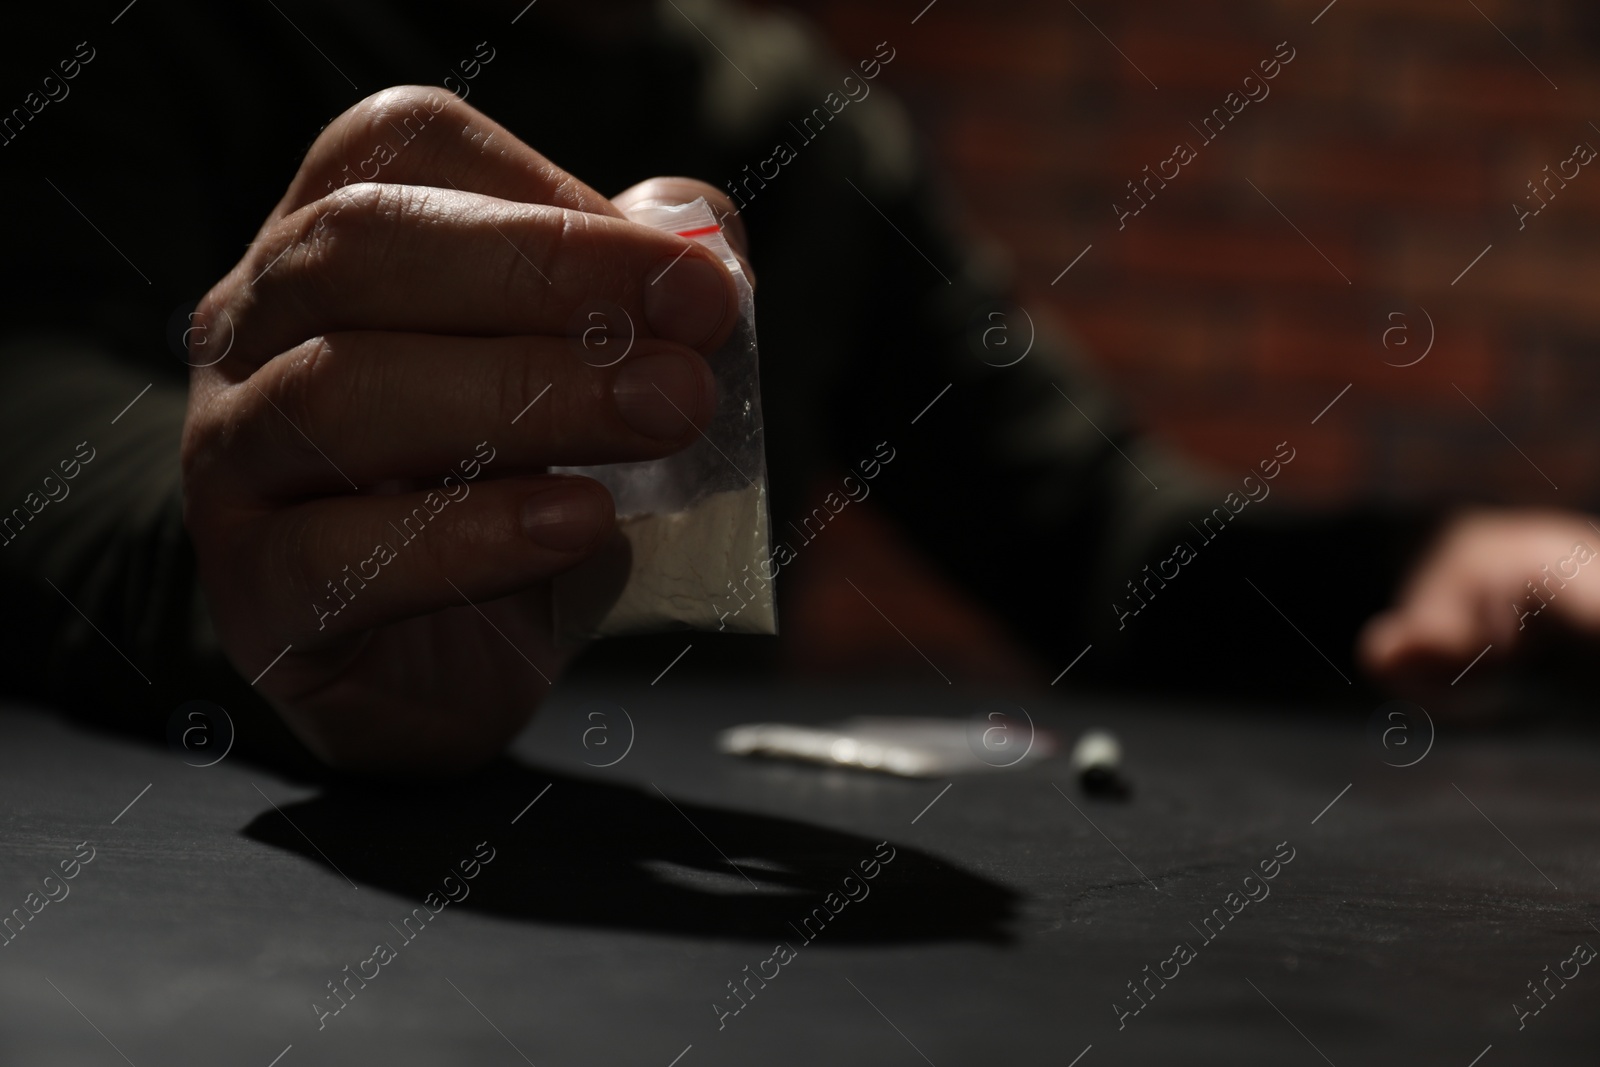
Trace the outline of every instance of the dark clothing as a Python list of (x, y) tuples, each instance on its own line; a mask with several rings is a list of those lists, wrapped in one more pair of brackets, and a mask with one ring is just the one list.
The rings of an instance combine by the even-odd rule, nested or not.
[[(564, 33), (537, 8), (494, 13), (425, 3), (206, 4), (169, 0), (89, 17), (77, 9), (7, 19), (0, 96), (0, 174), (7, 210), (0, 414), (6, 461), (0, 469), (0, 566), (10, 631), (0, 650), (10, 687), (119, 721), (160, 720), (185, 699), (250, 700), (212, 636), (183, 525), (178, 449), (187, 386), (179, 341), (192, 303), (239, 259), (323, 125), (359, 99), (391, 84), (446, 84), (564, 168), (608, 195), (655, 174), (688, 174), (735, 190), (752, 239), (775, 532), (813, 511), (818, 473), (841, 474), (888, 441), (897, 458), (872, 484), (872, 497), (967, 589), (989, 604), (1045, 662), (1062, 665), (1093, 641), (1081, 675), (1217, 686), (1290, 678), (1316, 690), (1348, 691), (1306, 643), (1313, 643), (1348, 675), (1353, 626), (1387, 598), (1415, 524), (1382, 518), (1299, 519), (1276, 499), (1248, 505), (1212, 543), (1198, 527), (1246, 473), (1211, 484), (1143, 441), (1065, 341), (1044, 331), (1023, 361), (1000, 368), (1027, 336), (1022, 317), (995, 318), (1009, 280), (953, 235), (893, 99), (893, 59), (871, 81), (820, 51), (805, 29), (782, 17), (701, 3), (663, 4), (649, 29), (600, 44)], [(1171, 577), (1178, 541), (1195, 551), (1172, 578), (1147, 586), (1147, 564)], [(70, 492), (37, 508), (44, 477), (53, 471)], [(67, 483), (59, 476), (84, 441), (95, 456)], [(984, 348), (984, 331), (1000, 323), (1016, 348)], [(461, 63), (486, 52), (495, 56), (467, 81)], [(1128, 615), (1134, 581), (1149, 607)], [(778, 143), (793, 157), (772, 169)]]

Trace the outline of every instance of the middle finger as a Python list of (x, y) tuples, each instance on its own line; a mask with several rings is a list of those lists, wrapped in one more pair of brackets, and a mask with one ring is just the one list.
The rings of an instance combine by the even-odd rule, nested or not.
[(217, 490), (288, 498), (364, 487), (388, 480), (435, 479), (483, 443), (493, 457), (492, 477), (526, 473), (557, 465), (588, 465), (645, 460), (667, 455), (687, 445), (708, 421), (715, 403), (715, 382), (704, 359), (684, 346), (648, 339), (635, 342), (623, 360), (603, 368), (583, 362), (569, 339), (541, 337), (472, 338), (361, 331), (321, 336), (277, 357), (245, 381), (226, 388), (240, 391), (245, 414), (225, 445), (255, 476), (241, 480), (230, 475)]

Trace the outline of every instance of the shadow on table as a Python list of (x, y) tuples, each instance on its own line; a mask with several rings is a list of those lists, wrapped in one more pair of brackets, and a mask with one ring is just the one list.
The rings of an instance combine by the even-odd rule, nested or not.
[[(405, 790), (335, 784), (311, 800), (264, 812), (244, 829), (246, 836), (334, 867), (357, 884), (383, 888), (419, 905), (430, 892), (444, 895), (446, 881), (483, 841), (494, 857), (469, 881), (451, 879), (448, 891), (462, 900), (449, 906), (535, 922), (797, 943), (797, 927), (833, 891), (839, 912), (816, 937), (832, 945), (970, 940), (1004, 943), (1018, 897), (1015, 891), (908, 847), (792, 820), (670, 800), (656, 789), (616, 785), (539, 770), (505, 759), (467, 782)], [(892, 854), (873, 880), (862, 882), (860, 863)], [(839, 907), (850, 875), (849, 891), (861, 899)]]

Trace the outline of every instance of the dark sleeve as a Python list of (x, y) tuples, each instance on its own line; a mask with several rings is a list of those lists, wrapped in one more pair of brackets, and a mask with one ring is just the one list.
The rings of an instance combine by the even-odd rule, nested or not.
[[(250, 181), (234, 181), (224, 133), (191, 139), (193, 130), (223, 131), (221, 111), (250, 105), (225, 93), (209, 95), (183, 79), (212, 75), (224, 59), (211, 36), (221, 29), (203, 15), (180, 27), (191, 12), (132, 9), (118, 25), (86, 24), (77, 12), (32, 12), (18, 19), (0, 45), (0, 106), (21, 105), (0, 119), (0, 193), (8, 207), (0, 311), (0, 595), (7, 607), (0, 671), (9, 693), (45, 701), (96, 722), (158, 736), (186, 700), (221, 703), (240, 728), (241, 749), (280, 750), (287, 734), (225, 658), (212, 631), (183, 523), (179, 446), (187, 395), (187, 369), (178, 356), (184, 311), (237, 257), (287, 175), (252, 172)], [(193, 53), (192, 68), (165, 61), (175, 54)], [(279, 137), (271, 119), (255, 126), (263, 137)]]
[(0, 587), (7, 607), (8, 639), (0, 643), (0, 666), (11, 693), (47, 702), (93, 724), (159, 738), (185, 703), (199, 699), (224, 707), (236, 735), (236, 754), (306, 765), (304, 752), (226, 658), (211, 627), (184, 524), (178, 456), (187, 392), (181, 376), (149, 373), (69, 335), (28, 335), (10, 338), (0, 348), (0, 418), (8, 463), (0, 473)]

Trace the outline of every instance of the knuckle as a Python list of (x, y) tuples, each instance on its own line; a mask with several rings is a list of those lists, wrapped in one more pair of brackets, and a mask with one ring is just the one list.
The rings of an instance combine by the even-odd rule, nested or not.
[(199, 396), (192, 396), (185, 417), (180, 446), (180, 465), (185, 481), (190, 480), (204, 467), (208, 458), (214, 453), (220, 428), (219, 422), (211, 412), (212, 405), (208, 402), (202, 402)]
[(455, 517), (446, 510), (443, 514), (432, 514), (427, 504), (419, 504), (413, 510), (413, 515), (418, 511), (430, 516), (431, 523), (426, 527), (427, 535), (417, 539), (415, 546), (419, 551), (420, 570), (430, 575), (440, 575), (460, 572), (462, 560), (457, 544), (458, 524), (452, 521)]
[[(339, 386), (348, 357), (333, 335), (318, 335), (285, 354), (270, 391), (277, 394), (277, 402), (283, 413), (307, 432), (336, 420), (345, 401)], [(337, 408), (330, 412), (330, 404)]]
[(550, 431), (550, 413), (566, 387), (557, 390), (552, 368), (538, 338), (519, 338), (514, 358), (506, 361), (501, 372), (499, 395), (503, 398), (507, 417), (516, 419), (519, 427), (533, 440), (546, 440)]
[(186, 512), (204, 513), (222, 498), (239, 496), (244, 490), (237, 477), (240, 438), (248, 421), (240, 407), (237, 386), (193, 388), (181, 435), (179, 458)]
[(359, 246), (360, 240), (369, 236), (374, 227), (392, 218), (401, 205), (393, 187), (368, 182), (340, 186), (297, 214), (298, 241), (316, 261), (328, 261)]
[[(278, 313), (269, 309), (308, 311), (312, 308), (316, 280), (324, 271), (330, 252), (325, 214), (320, 201), (287, 216), (275, 225), (269, 234), (257, 241), (245, 291), (244, 311), (249, 318)], [(259, 358), (269, 358), (272, 352), (260, 352)], [(281, 301), (289, 301), (290, 307), (282, 308)]]
[(234, 387), (233, 411), (217, 439), (218, 451), (223, 460), (218, 469), (225, 468), (236, 476), (243, 474), (263, 492), (268, 492), (281, 481), (282, 472), (307, 465), (309, 447), (297, 432), (291, 416), (252, 380)]
[[(339, 126), (339, 142), (347, 157), (362, 158), (364, 165), (357, 166), (360, 179), (372, 180), (379, 168), (406, 146), (439, 128), (447, 129), (464, 125), (469, 108), (454, 92), (437, 86), (405, 85), (385, 89), (366, 98), (348, 112)], [(371, 154), (377, 146), (388, 146), (389, 156), (375, 156)], [(373, 168), (374, 174), (366, 174), (366, 167)]]
[[(582, 249), (591, 240), (589, 215), (557, 208), (535, 206), (536, 213), (528, 230), (529, 235), (515, 242), (515, 253), (506, 260), (503, 288), (507, 300), (526, 301), (530, 285), (543, 289), (551, 285), (558, 285), (573, 272), (563, 269), (563, 262), (573, 250)], [(528, 272), (530, 265), (535, 273), (530, 277)]]
[(430, 488), (419, 487), (417, 493), (398, 498), (389, 518), (402, 533), (396, 535), (394, 559), (384, 568), (385, 572), (403, 576), (401, 582), (413, 582), (420, 578), (436, 582), (439, 575), (459, 574), (466, 560), (460, 543), (461, 529), (457, 516), (452, 514), (454, 507), (434, 485)]
[(397, 187), (363, 183), (341, 187), (287, 217), (271, 245), (261, 256), (276, 256), (263, 271), (256, 286), (271, 292), (274, 287), (287, 290), (318, 321), (327, 321), (344, 304), (350, 279), (361, 279), (369, 266), (382, 262), (393, 238), (394, 224), (406, 211), (408, 196)]
[(199, 301), (189, 319), (191, 326), (184, 333), (184, 345), (192, 365), (201, 361), (196, 349), (208, 343), (208, 335), (212, 333), (212, 327), (222, 321), (223, 310), (228, 302), (223, 292), (227, 284), (226, 279), (211, 288)]
[(210, 496), (209, 487), (212, 482), (211, 473), (225, 463), (226, 441), (216, 420), (192, 416), (185, 421), (180, 446), (180, 466), (186, 514), (192, 510), (203, 510)]
[(246, 383), (241, 398), (247, 409), (252, 443), (276, 465), (281, 465), (286, 453), (306, 462), (327, 462), (316, 442), (328, 436), (330, 429), (343, 425), (362, 390), (352, 381), (359, 358), (339, 334), (325, 334), (311, 338), (274, 361)]
[(358, 128), (377, 129), (383, 127), (385, 123), (421, 113), (431, 116), (465, 106), (458, 96), (447, 89), (439, 86), (409, 84), (386, 88), (370, 95), (352, 107), (346, 116), (348, 122)]
[(191, 381), (202, 382), (232, 378), (241, 372), (241, 361), (237, 358), (225, 364), (227, 357), (234, 352), (239, 337), (237, 323), (249, 301), (247, 292), (241, 289), (240, 276), (242, 268), (236, 267), (204, 294), (187, 317), (181, 338), (183, 360), (189, 368)]
[(242, 380), (193, 393), (181, 440), (180, 457), (186, 496), (197, 501), (258, 493), (277, 481), (277, 474), (298, 464), (322, 460), (313, 442), (329, 427), (346, 418), (359, 390), (345, 385), (354, 356), (346, 350), (337, 334), (312, 337)]
[[(263, 567), (260, 572), (267, 576), (270, 583), (285, 591), (287, 601), (310, 601), (318, 596), (319, 587), (333, 577), (322, 573), (330, 554), (330, 536), (325, 524), (315, 521), (306, 514), (291, 509), (282, 516), (271, 536), (262, 538)], [(307, 611), (298, 623), (306, 629), (315, 621), (313, 611)]]

